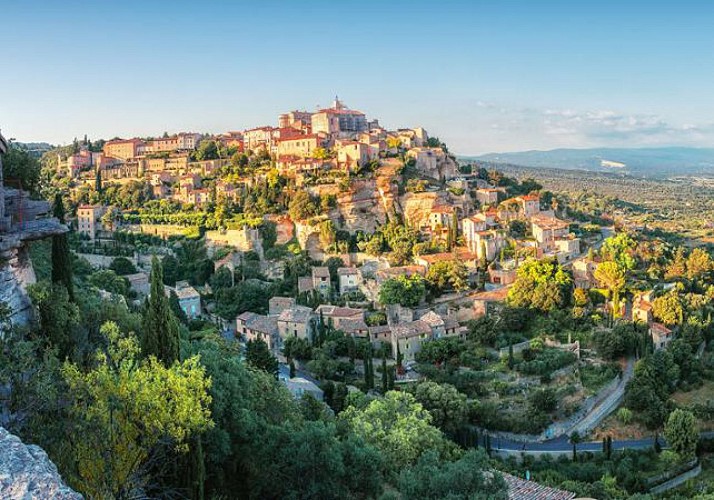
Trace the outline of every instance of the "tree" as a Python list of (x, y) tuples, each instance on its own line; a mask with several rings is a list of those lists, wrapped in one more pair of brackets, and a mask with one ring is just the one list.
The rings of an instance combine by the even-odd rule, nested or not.
[(318, 211), (316, 203), (306, 190), (299, 190), (292, 198), (289, 205), (288, 210), (290, 217), (293, 221), (303, 221), (315, 215), (317, 215)]
[(696, 248), (688, 255), (686, 263), (687, 276), (690, 280), (693, 279), (700, 278), (709, 273), (714, 269), (714, 262), (708, 252), (701, 248)]
[(450, 384), (440, 384), (430, 381), (420, 382), (414, 389), (413, 393), (417, 402), (421, 403), (424, 408), (428, 410), (432, 417), (432, 423), (443, 431), (453, 436), (466, 423), (468, 416), (468, 412), (467, 397)]
[(619, 305), (619, 295), (624, 288), (626, 283), (625, 274), (625, 270), (616, 261), (607, 261), (602, 263), (594, 270), (594, 276), (600, 285), (610, 290), (612, 297), (612, 305), (613, 317), (617, 316), (617, 312)]
[(636, 262), (633, 253), (637, 245), (636, 241), (627, 233), (621, 232), (614, 236), (607, 238), (603, 243), (601, 250), (601, 254), (605, 260), (613, 261), (617, 263), (620, 268), (627, 271), (635, 268)]
[(142, 352), (145, 357), (154, 356), (167, 367), (179, 360), (179, 334), (177, 322), (170, 310), (169, 302), (164, 290), (162, 265), (155, 255), (152, 260), (150, 295), (145, 306), (143, 322)]
[(670, 448), (680, 455), (683, 459), (688, 460), (694, 457), (699, 439), (699, 435), (694, 414), (689, 411), (680, 409), (675, 409), (669, 416), (665, 425), (664, 434)]
[(318, 421), (308, 421), (303, 426), (291, 425), (272, 426), (262, 429), (260, 438), (248, 452), (249, 457), (246, 461), (249, 475), (250, 498), (332, 499), (341, 498), (377, 498), (381, 492), (383, 479), (381, 471), (383, 460), (379, 452), (362, 440), (351, 437), (345, 440), (339, 440), (334, 424)]
[(66, 396), (69, 403), (69, 455), (64, 458), (76, 467), (68, 467), (70, 484), (90, 498), (118, 498), (132, 494), (144, 487), (149, 477), (145, 472), (147, 463), (156, 460), (162, 443), (169, 444), (178, 450), (187, 450), (186, 443), (192, 435), (210, 428), (212, 423), (208, 406), (211, 401), (208, 391), (210, 383), (196, 356), (167, 368), (153, 356), (140, 361), (138, 344), (134, 336), (122, 334), (116, 324), (109, 322), (100, 331), (106, 337), (108, 348), (96, 354), (97, 366), (85, 373), (75, 364), (66, 363), (61, 370), (68, 388)]
[(481, 450), (471, 450), (467, 452), (458, 460), (452, 462), (440, 460), (437, 453), (431, 452), (424, 454), (414, 466), (402, 470), (399, 476), (398, 487), (402, 498), (437, 500), (445, 498), (452, 500), (506, 500), (508, 496), (508, 488), (502, 476), (498, 473), (494, 473), (489, 464), (488, 456)]
[(670, 326), (680, 324), (682, 324), (684, 319), (684, 306), (677, 290), (672, 290), (665, 295), (655, 298), (652, 302), (652, 307), (653, 315), (664, 324)]
[(383, 348), (382, 353), (381, 376), (381, 383), (382, 393), (385, 394), (388, 390), (389, 387), (387, 369), (386, 352)]
[(40, 180), (41, 166), (39, 161), (28, 151), (22, 146), (12, 142), (7, 152), (3, 157), (3, 175), (6, 185), (13, 185), (36, 195), (40, 186)]
[(516, 280), (508, 293), (507, 302), (510, 306), (524, 308), (536, 309), (542, 311), (551, 311), (566, 305), (571, 296), (572, 278), (554, 259), (528, 259), (518, 268)]
[(89, 283), (99, 289), (112, 293), (120, 295), (126, 295), (128, 290), (128, 284), (126, 279), (117, 275), (114, 271), (107, 269), (103, 269), (92, 273), (89, 278)]
[(121, 276), (126, 275), (133, 274), (137, 272), (137, 270), (133, 263), (126, 257), (115, 257), (112, 261), (109, 268), (117, 274)]
[(246, 359), (247, 363), (255, 368), (263, 370), (277, 378), (279, 365), (277, 360), (270, 352), (268, 345), (263, 341), (259, 339), (249, 340), (246, 345)]
[(426, 281), (440, 293), (450, 290), (461, 291), (468, 289), (467, 270), (463, 262), (454, 258), (453, 260), (444, 260), (438, 261), (429, 266), (426, 276)]
[(440, 431), (431, 425), (432, 419), (431, 414), (409, 393), (390, 391), (382, 398), (371, 401), (363, 410), (350, 406), (341, 413), (339, 417), (355, 435), (379, 450), (385, 455), (386, 463), (396, 470), (413, 463), (426, 451), (435, 450), (443, 456), (452, 454), (454, 445), (447, 442)]
[(416, 274), (410, 277), (407, 277), (403, 275), (396, 278), (391, 278), (385, 281), (382, 285), (379, 292), (379, 301), (383, 304), (399, 304), (404, 307), (416, 307), (421, 301), (426, 291), (426, 287), (422, 277)]
[(582, 437), (580, 435), (577, 431), (573, 431), (570, 436), (570, 441), (572, 445), (572, 457), (573, 461), (577, 461), (577, 444), (581, 442), (582, 441)]
[(30, 286), (28, 290), (31, 299), (38, 311), (40, 330), (50, 344), (58, 349), (58, 358), (63, 360), (71, 355), (74, 347), (74, 333), (80, 322), (80, 312), (78, 306), (70, 300), (68, 292), (64, 286), (57, 284), (51, 284), (45, 281)]
[(613, 360), (633, 353), (637, 347), (638, 341), (642, 334), (641, 330), (636, 324), (629, 322), (617, 324), (613, 329), (605, 329), (597, 333), (595, 339), (599, 354), (606, 359)]
[[(52, 282), (61, 284), (66, 288), (70, 300), (74, 302), (74, 294), (72, 264), (72, 258), (66, 233), (52, 236), (52, 248), (51, 252), (52, 258)], [(56, 193), (53, 206), (53, 214), (61, 223), (65, 223), (65, 212), (61, 194)]]

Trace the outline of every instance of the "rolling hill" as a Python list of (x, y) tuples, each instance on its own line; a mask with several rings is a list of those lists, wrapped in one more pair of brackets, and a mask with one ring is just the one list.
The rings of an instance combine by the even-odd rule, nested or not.
[(656, 177), (669, 177), (685, 175), (714, 175), (714, 148), (664, 147), (666, 148), (604, 148), (582, 149), (559, 149), (544, 151), (537, 150), (505, 153), (493, 153), (477, 156), (461, 157), (462, 160), (474, 160), (542, 168), (576, 169), (603, 172), (620, 172), (635, 176)]

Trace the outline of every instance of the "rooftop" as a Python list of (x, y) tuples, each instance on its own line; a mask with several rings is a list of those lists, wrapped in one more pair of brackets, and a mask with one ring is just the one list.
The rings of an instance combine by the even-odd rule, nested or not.
[(331, 317), (344, 318), (352, 318), (358, 316), (362, 317), (364, 313), (363, 309), (359, 309), (347, 307), (340, 307), (326, 304), (322, 304), (317, 307), (316, 312), (325, 316)]
[(297, 305), (284, 310), (280, 314), (277, 321), (286, 322), (303, 323), (307, 323), (311, 318), (314, 312), (309, 307)]
[(509, 287), (502, 287), (495, 290), (487, 291), (476, 293), (469, 297), (476, 301), (496, 302), (500, 302), (505, 300), (508, 294)]
[(398, 324), (392, 327), (392, 331), (397, 338), (408, 338), (425, 334), (429, 336), (432, 332), (431, 326), (427, 322), (420, 320), (411, 322)]
[(312, 274), (313, 278), (319, 277), (320, 278), (330, 278), (329, 268), (325, 266), (318, 266), (312, 268)]

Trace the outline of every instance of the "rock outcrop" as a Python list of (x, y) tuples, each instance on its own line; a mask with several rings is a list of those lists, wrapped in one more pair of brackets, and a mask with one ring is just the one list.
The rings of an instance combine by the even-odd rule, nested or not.
[(29, 500), (51, 499), (56, 500), (79, 500), (83, 497), (65, 485), (56, 468), (47, 455), (42, 449), (34, 445), (26, 445), (17, 437), (0, 426), (0, 498), (10, 500), (16, 499)]

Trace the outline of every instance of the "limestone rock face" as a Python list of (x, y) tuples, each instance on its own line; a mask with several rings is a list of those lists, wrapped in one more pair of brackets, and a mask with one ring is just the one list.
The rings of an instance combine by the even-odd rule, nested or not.
[(56, 468), (42, 449), (34, 445), (26, 445), (17, 437), (0, 426), (0, 498), (10, 500), (16, 499), (29, 500), (51, 499), (56, 500), (79, 500), (83, 497), (65, 485)]
[(36, 282), (34, 270), (26, 246), (11, 247), (0, 253), (0, 301), (8, 305), (12, 313), (11, 318), (12, 324), (23, 325), (29, 323), (33, 315), (32, 306), (27, 291), (27, 286)]
[(385, 223), (387, 218), (385, 196), (378, 188), (374, 180), (353, 181), (350, 191), (339, 194), (337, 201), (337, 206), (329, 216), (334, 220), (338, 220), (337, 226), (352, 233), (359, 231), (367, 233), (372, 233), (381, 225)]

